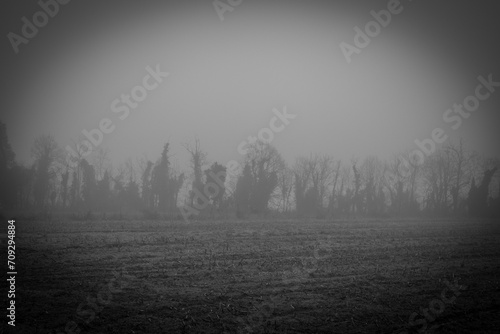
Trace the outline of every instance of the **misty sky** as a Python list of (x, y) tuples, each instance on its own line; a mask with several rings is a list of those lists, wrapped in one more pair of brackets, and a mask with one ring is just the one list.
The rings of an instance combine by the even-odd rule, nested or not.
[[(500, 4), (496, 1), (401, 1), (402, 11), (348, 64), (339, 46), (342, 41), (354, 45), (354, 26), (363, 27), (373, 19), (369, 11), (386, 9), (388, 1), (267, 1), (245, 0), (221, 21), (211, 1), (92, 1), (74, 0), (60, 7), (59, 13), (15, 54), (7, 36), (10, 31), (21, 35), (22, 17), (30, 19), (40, 8), (36, 1), (6, 0), (0, 15), (3, 94), (0, 117), (7, 125), (9, 139), (19, 162), (30, 163), (30, 146), (39, 134), (52, 134), (61, 147), (81, 141), (81, 131), (97, 128), (102, 118), (109, 118), (116, 127), (112, 133), (104, 135), (103, 147), (109, 147), (114, 164), (145, 155), (155, 162), (165, 142), (171, 142), (173, 157), (183, 167), (189, 158), (181, 145), (198, 136), (210, 160), (224, 164), (231, 159), (242, 159), (237, 150), (239, 143), (270, 124), (274, 108), (297, 115), (284, 130), (276, 134), (272, 142), (290, 163), (297, 156), (313, 153), (327, 153), (344, 160), (373, 154), (386, 157), (403, 150), (416, 148), (413, 140), (429, 138), (433, 128), (440, 127), (451, 137), (463, 137), (472, 148), (486, 154), (498, 156), (500, 90), (494, 93), (456, 130), (442, 120), (444, 112), (474, 92), (480, 75), (500, 81), (500, 52), (498, 42)], [(142, 83), (147, 67), (157, 67), (170, 74), (123, 120), (110, 108), (113, 101)]]

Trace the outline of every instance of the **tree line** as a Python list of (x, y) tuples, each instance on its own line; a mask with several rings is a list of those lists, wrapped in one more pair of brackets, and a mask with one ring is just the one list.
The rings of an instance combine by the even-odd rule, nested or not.
[(293, 164), (288, 164), (274, 146), (258, 141), (250, 145), (239, 169), (229, 170), (218, 162), (209, 163), (208, 153), (203, 151), (199, 138), (182, 146), (190, 155), (190, 169), (182, 172), (174, 169), (169, 143), (164, 143), (156, 162), (145, 159), (129, 160), (116, 168), (111, 167), (108, 150), (100, 148), (87, 160), (82, 153), (75, 164), (68, 164), (59, 146), (50, 135), (39, 136), (34, 142), (32, 148), (33, 164), (26, 166), (18, 165), (8, 139), (6, 125), (0, 121), (0, 208), (2, 212), (30, 212), (34, 214), (70, 213), (88, 218), (97, 215), (141, 213), (147, 218), (168, 217), (182, 219), (188, 211), (190, 219), (240, 218), (273, 215), (296, 217), (332, 218), (357, 216), (376, 217), (401, 216), (477, 216), (500, 217), (500, 180), (497, 170), (500, 163), (497, 158), (488, 158), (467, 149), (461, 140), (441, 147), (422, 163), (412, 162), (408, 153), (401, 153), (386, 161), (374, 156), (342, 162), (330, 155), (313, 154), (297, 158)]

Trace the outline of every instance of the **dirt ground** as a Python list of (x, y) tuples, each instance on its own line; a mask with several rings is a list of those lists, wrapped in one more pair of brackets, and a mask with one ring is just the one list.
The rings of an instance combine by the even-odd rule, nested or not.
[[(418, 333), (497, 333), (500, 329), (500, 222), (483, 220), (393, 220), (316, 221), (233, 221), (178, 223), (150, 221), (30, 222), (17, 221), (16, 248), (17, 279), (16, 284), (16, 326), (14, 332), (4, 319), (0, 332), (4, 333)], [(7, 305), (7, 294), (2, 292), (3, 306)]]

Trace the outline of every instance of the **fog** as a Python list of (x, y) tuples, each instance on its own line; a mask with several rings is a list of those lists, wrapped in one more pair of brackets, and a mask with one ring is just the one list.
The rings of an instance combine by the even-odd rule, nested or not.
[(4, 304), (8, 324), (21, 333), (321, 333), (393, 333), (424, 332), (498, 332), (499, 285), (500, 195), (500, 66), (498, 1), (377, 0), (373, 1), (227, 0), (182, 1), (140, 0), (5, 0), (0, 15), (3, 96), (0, 102), (0, 220), (8, 232), (0, 235), (0, 244), (7, 252), (8, 301)]
[[(110, 119), (114, 126), (113, 133), (104, 134), (101, 146), (110, 150), (113, 163), (117, 165), (129, 158), (146, 157), (155, 161), (165, 142), (170, 141), (176, 162), (182, 167), (187, 166), (189, 156), (181, 145), (197, 136), (210, 159), (224, 164), (231, 159), (239, 160), (238, 145), (268, 126), (274, 115), (273, 109), (285, 110), (296, 116), (284, 130), (274, 134), (272, 142), (287, 161), (293, 162), (295, 157), (312, 153), (326, 153), (343, 160), (371, 155), (389, 157), (398, 152), (417, 148), (414, 141), (430, 138), (433, 129), (440, 126), (451, 139), (463, 137), (470, 147), (488, 155), (497, 155), (499, 94), (494, 93), (456, 130), (442, 120), (445, 111), (475, 91), (479, 76), (499, 81), (498, 51), (493, 46), (500, 23), (496, 19), (499, 5), (492, 1), (483, 2), (481, 6), (446, 1), (437, 3), (428, 1), (400, 2), (401, 13), (392, 16), (390, 23), (348, 62), (340, 46), (342, 42), (354, 45), (355, 26), (362, 28), (375, 18), (369, 12), (387, 9), (388, 1), (353, 2), (311, 1), (245, 1), (222, 14), (223, 21), (210, 1), (171, 2), (161, 1), (73, 1), (59, 7), (59, 12), (26, 44), (19, 44), (17, 55), (7, 37), (2, 44), (4, 99), (0, 118), (6, 122), (9, 138), (18, 161), (31, 163), (30, 148), (35, 138), (42, 134), (52, 134), (62, 148), (83, 142), (82, 131), (96, 129), (102, 119)], [(123, 120), (112, 109), (112, 102), (142, 83), (148, 66), (170, 74)], [(30, 19), (41, 7), (35, 2), (23, 4), (8, 0), (9, 11), (3, 11), (2, 32), (21, 34), (23, 15)]]

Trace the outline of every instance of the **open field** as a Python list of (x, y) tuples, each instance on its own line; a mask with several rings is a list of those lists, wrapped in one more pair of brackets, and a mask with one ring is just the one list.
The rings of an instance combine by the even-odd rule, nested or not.
[[(310, 221), (194, 222), (190, 224), (149, 221), (16, 222), (16, 263), (18, 267), (16, 301), (16, 331), (27, 333), (64, 333), (68, 332), (93, 333), (385, 333), (416, 332), (422, 328), (437, 333), (496, 333), (500, 325), (500, 223), (493, 221), (467, 220), (404, 220)], [(1, 293), (5, 304), (7, 294)]]

